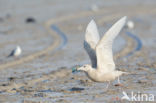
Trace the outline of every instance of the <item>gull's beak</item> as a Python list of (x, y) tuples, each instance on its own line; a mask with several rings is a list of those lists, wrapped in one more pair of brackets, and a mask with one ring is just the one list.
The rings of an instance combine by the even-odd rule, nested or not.
[(81, 71), (77, 69), (80, 67), (79, 66), (74, 67), (72, 69), (72, 73), (76, 73)]
[(75, 68), (76, 67), (72, 68), (72, 73), (74, 73), (78, 70)]

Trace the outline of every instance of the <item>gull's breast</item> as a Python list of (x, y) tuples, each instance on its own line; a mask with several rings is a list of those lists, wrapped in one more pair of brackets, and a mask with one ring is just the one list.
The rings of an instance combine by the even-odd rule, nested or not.
[(112, 72), (105, 73), (97, 72), (93, 72), (95, 73), (91, 72), (91, 73), (89, 72), (87, 73), (86, 73), (89, 78), (93, 81), (98, 82), (102, 82), (111, 81), (115, 79), (115, 77)]

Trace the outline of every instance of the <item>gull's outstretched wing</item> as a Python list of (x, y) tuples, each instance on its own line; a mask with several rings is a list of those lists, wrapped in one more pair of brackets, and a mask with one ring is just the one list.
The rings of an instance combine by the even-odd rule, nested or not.
[(114, 70), (115, 69), (115, 65), (113, 59), (112, 49), (112, 45), (114, 40), (121, 30), (125, 24), (126, 20), (126, 17), (121, 18), (119, 21), (118, 21), (109, 29), (98, 43), (96, 47), (97, 64), (98, 71), (99, 69), (102, 72), (109, 72)]
[(95, 48), (98, 42), (100, 37), (99, 36), (99, 35), (96, 24), (94, 21), (95, 20), (91, 20), (87, 27), (85, 37), (84, 43), (84, 47), (89, 56), (93, 67), (96, 67), (97, 66), (97, 62)]

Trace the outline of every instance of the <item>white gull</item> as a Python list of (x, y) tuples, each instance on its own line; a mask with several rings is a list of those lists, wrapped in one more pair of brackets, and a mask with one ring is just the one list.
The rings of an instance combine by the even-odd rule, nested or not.
[(8, 57), (13, 56), (17, 57), (17, 56), (21, 55), (22, 51), (20, 47), (21, 46), (17, 46), (14, 50), (13, 49)]
[(115, 64), (113, 59), (112, 46), (114, 40), (124, 26), (126, 22), (126, 18), (128, 18), (125, 16), (115, 23), (104, 35), (100, 41), (100, 39), (96, 24), (93, 19), (90, 23), (89, 23), (87, 27), (85, 36), (84, 47), (88, 54), (90, 58), (91, 62), (92, 65), (88, 64), (85, 65), (81, 67), (76, 69), (77, 70), (84, 71), (90, 79), (96, 82), (109, 82), (106, 88), (108, 88), (110, 81), (115, 80), (117, 77), (120, 84), (119, 78), (122, 74), (126, 74), (126, 72), (116, 70), (115, 68)]

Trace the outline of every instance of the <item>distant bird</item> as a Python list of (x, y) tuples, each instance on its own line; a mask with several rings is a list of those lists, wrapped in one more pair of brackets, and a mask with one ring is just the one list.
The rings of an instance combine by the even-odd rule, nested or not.
[(12, 51), (8, 57), (14, 56), (17, 57), (20, 55), (21, 55), (22, 51), (20, 47), (21, 46), (18, 46), (13, 50)]
[(131, 29), (135, 28), (134, 27), (134, 22), (130, 20), (128, 22), (127, 20), (126, 27), (126, 28)]
[(118, 83), (120, 83), (119, 78), (122, 74), (128, 74), (125, 72), (116, 70), (115, 68), (115, 64), (113, 58), (112, 49), (112, 45), (114, 40), (124, 26), (126, 22), (126, 18), (128, 18), (125, 16), (115, 23), (105, 34), (102, 38), (100, 41), (100, 39), (96, 24), (93, 19), (90, 23), (89, 23), (87, 27), (85, 36), (84, 47), (88, 54), (90, 58), (91, 62), (92, 65), (88, 64), (85, 65), (75, 69), (79, 71), (84, 71), (90, 79), (96, 82), (108, 82), (108, 84), (106, 88), (108, 88), (110, 81), (115, 80), (113, 79), (118, 78)]
[(94, 4), (91, 6), (91, 10), (95, 12), (99, 11), (99, 9), (98, 5)]

